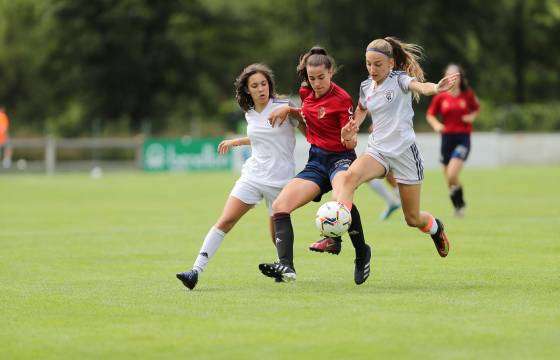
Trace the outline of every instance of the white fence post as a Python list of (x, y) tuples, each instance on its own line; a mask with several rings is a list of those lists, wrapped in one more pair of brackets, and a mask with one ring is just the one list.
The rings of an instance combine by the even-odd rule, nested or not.
[(51, 135), (46, 136), (45, 149), (45, 159), (46, 175), (53, 175), (55, 170), (56, 162), (56, 139)]

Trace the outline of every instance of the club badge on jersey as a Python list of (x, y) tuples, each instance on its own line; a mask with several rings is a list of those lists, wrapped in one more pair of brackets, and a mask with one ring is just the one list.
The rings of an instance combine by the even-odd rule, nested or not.
[(326, 113), (326, 109), (323, 107), (319, 107), (318, 112), (318, 119), (321, 119), (325, 117)]
[(394, 98), (394, 91), (392, 90), (388, 90), (386, 91), (385, 92), (385, 97), (387, 101), (387, 103), (390, 103)]

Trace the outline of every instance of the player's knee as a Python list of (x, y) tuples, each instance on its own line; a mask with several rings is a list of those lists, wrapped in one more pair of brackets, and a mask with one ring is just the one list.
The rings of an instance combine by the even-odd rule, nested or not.
[(277, 198), (273, 203), (272, 205), (272, 209), (274, 214), (279, 213), (290, 213), (291, 211), (288, 202), (282, 199)]
[(352, 189), (356, 189), (359, 178), (358, 174), (350, 170), (347, 171), (341, 174), (342, 178), (342, 182), (344, 187), (349, 187)]
[(236, 224), (237, 220), (233, 218), (223, 217), (219, 219), (215, 225), (215, 227), (224, 232), (224, 233), (228, 233), (234, 226)]

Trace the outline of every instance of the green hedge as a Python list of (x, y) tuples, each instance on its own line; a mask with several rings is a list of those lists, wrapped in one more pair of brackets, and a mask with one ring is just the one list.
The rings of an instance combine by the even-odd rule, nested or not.
[(488, 103), (484, 102), (481, 104), (482, 110), (474, 125), (476, 130), (487, 131), (495, 130), (510, 131), (545, 132), (554, 132), (560, 131), (560, 102), (543, 103), (512, 104), (500, 106), (493, 106)]

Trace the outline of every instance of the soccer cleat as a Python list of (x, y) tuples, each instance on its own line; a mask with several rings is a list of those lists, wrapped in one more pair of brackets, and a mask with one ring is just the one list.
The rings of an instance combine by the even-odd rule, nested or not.
[(437, 234), (431, 235), (438, 253), (441, 257), (445, 257), (448, 255), (450, 247), (449, 242), (446, 235), (444, 231), (444, 225), (440, 220), (436, 218), (435, 220), (438, 226)]
[(181, 280), (185, 287), (186, 287), (191, 290), (196, 286), (198, 279), (198, 272), (194, 269), (189, 271), (176, 274), (176, 277), (180, 280)]
[(381, 213), (380, 218), (380, 220), (384, 220), (388, 219), (391, 214), (401, 207), (401, 204), (393, 204), (389, 206)]
[(332, 254), (337, 255), (341, 252), (341, 242), (342, 242), (340, 238), (326, 237), (312, 244), (309, 248), (310, 251), (319, 252), (327, 252)]
[(355, 258), (355, 273), (354, 275), (356, 284), (359, 285), (366, 281), (370, 274), (371, 250), (371, 248), (366, 243), (367, 250), (365, 256), (362, 258)]
[(263, 263), (259, 264), (259, 268), (262, 273), (266, 276), (274, 278), (276, 282), (291, 282), (296, 280), (296, 272), (290, 266), (282, 264), (278, 262), (273, 263)]

